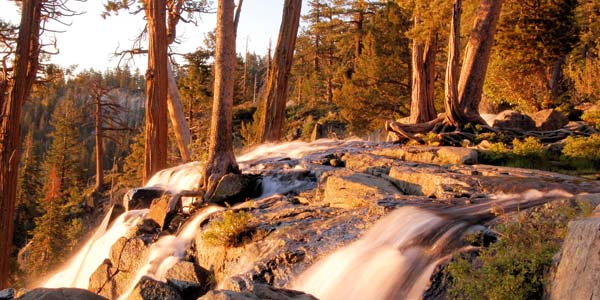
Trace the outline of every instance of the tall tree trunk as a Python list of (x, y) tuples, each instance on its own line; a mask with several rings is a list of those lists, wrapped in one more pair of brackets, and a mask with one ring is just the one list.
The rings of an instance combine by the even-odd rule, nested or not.
[(243, 0), (238, 0), (238, 4), (235, 11), (234, 22), (234, 31), (236, 38), (237, 36), (238, 27), (241, 13), (242, 6), (243, 4)]
[(451, 22), (448, 49), (448, 60), (446, 69), (445, 92), (445, 99), (444, 103), (446, 115), (446, 122), (458, 128), (459, 124), (464, 123), (459, 106), (458, 87), (458, 75), (460, 59), (460, 21), (462, 9), (462, 0), (454, 0), (452, 17)]
[(501, 12), (502, 0), (481, 0), (476, 16), (473, 28), (470, 34), (469, 40), (466, 48), (458, 86), (459, 94), (459, 105), (466, 122), (477, 124), (485, 124), (478, 111), (478, 107), (481, 100), (488, 65), (496, 26)]
[(285, 106), (287, 98), (287, 88), (292, 62), (299, 24), (302, 0), (286, 0), (284, 4), (284, 10), (272, 68), (268, 83), (265, 100), (263, 104), (263, 115), (261, 119), (259, 130), (259, 140), (262, 142), (278, 142), (281, 138), (283, 125), (285, 118)]
[(145, 153), (143, 179), (144, 184), (157, 172), (166, 167), (167, 155), (167, 130), (168, 126), (167, 121), (167, 97), (168, 83), (167, 78), (168, 74), (167, 67), (167, 48), (168, 42), (167, 38), (165, 0), (147, 0), (145, 5), (149, 40), (148, 67), (146, 74), (147, 87), (146, 90), (146, 118), (145, 141)]
[(216, 39), (214, 93), (210, 135), (209, 140), (208, 159), (204, 171), (202, 182), (202, 186), (206, 190), (205, 199), (212, 197), (218, 182), (226, 173), (238, 173), (239, 169), (237, 165), (233, 151), (232, 138), (232, 117), (234, 82), (235, 60), (235, 36), (233, 20), (234, 4), (234, 0), (218, 0), (217, 18)]
[(8, 85), (8, 96), (0, 106), (0, 157), (0, 290), (8, 287), (9, 283), (8, 279), (10, 268), (10, 260), (13, 236), (14, 216), (19, 162), (20, 158), (20, 142), (21, 130), (20, 121), (22, 105), (29, 95), (37, 74), (40, 43), (39, 44), (41, 13), (41, 1), (33, 0), (23, 0), (22, 7), (17, 49), (15, 55), (13, 76)]
[(96, 105), (95, 120), (95, 133), (96, 155), (96, 183), (94, 189), (96, 193), (101, 193), (103, 190), (104, 181), (103, 172), (103, 166), (102, 162), (104, 149), (103, 144), (102, 109), (101, 94), (96, 95), (95, 103)]
[(167, 62), (168, 80), (168, 89), (167, 106), (169, 115), (175, 134), (178, 146), (183, 162), (187, 162), (191, 160), (190, 152), (191, 136), (190, 129), (185, 117), (183, 106), (180, 97), (179, 93), (170, 62)]
[[(413, 42), (412, 55), (412, 86), (411, 109), (409, 121), (414, 124), (427, 122), (436, 118), (437, 114), (435, 108), (434, 98), (435, 70), (435, 59), (437, 48), (437, 38), (435, 34), (431, 34), (425, 43), (416, 40)], [(420, 23), (419, 17), (415, 15), (415, 25)]]

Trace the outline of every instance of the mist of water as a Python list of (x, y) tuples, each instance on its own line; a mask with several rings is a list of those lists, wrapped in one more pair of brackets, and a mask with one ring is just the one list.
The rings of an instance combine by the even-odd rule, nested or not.
[(147, 214), (148, 210), (132, 210), (121, 215), (117, 218), (109, 229), (105, 230), (110, 218), (111, 210), (107, 215), (95, 233), (65, 266), (41, 285), (44, 287), (50, 288), (67, 287), (71, 287), (87, 289), (90, 277), (102, 263), (105, 259), (109, 258), (110, 250), (112, 246), (117, 240), (125, 235)]
[(494, 218), (496, 208), (506, 213), (539, 205), (550, 201), (572, 197), (569, 193), (556, 190), (548, 193), (532, 190), (522, 194), (501, 195), (490, 201), (477, 205), (440, 211), (434, 211), (413, 207), (401, 207), (379, 221), (359, 240), (335, 252), (319, 261), (302, 274), (292, 283), (291, 288), (312, 294), (322, 300), (362, 299), (379, 300), (404, 299), (421, 299), (430, 282), (430, 278), (436, 266), (463, 245), (461, 237), (474, 225)]
[(165, 281), (165, 275), (167, 271), (183, 258), (187, 249), (189, 248), (194, 237), (201, 223), (207, 219), (211, 214), (224, 209), (217, 206), (210, 206), (205, 208), (194, 216), (185, 224), (177, 235), (170, 235), (162, 237), (150, 247), (148, 258), (143, 267), (139, 269), (126, 292), (118, 299), (127, 299), (137, 283), (144, 275), (160, 281)]

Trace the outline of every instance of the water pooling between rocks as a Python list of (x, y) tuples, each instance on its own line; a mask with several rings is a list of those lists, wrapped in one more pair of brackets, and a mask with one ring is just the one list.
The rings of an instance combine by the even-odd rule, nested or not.
[[(463, 245), (460, 237), (474, 225), (494, 217), (489, 213), (492, 205), (511, 209), (571, 196), (564, 193), (546, 193), (559, 187), (571, 193), (599, 192), (597, 183), (574, 177), (539, 171), (474, 165), (439, 165), (440, 161), (470, 162), (472, 152), (449, 158), (448, 150), (418, 148), (399, 148), (395, 145), (357, 141), (338, 141), (324, 140), (312, 144), (297, 142), (261, 148), (238, 158), (242, 171), (262, 176), (263, 194), (256, 199), (233, 206), (232, 210), (243, 210), (251, 215), (249, 236), (242, 244), (231, 247), (209, 244), (202, 240), (201, 233), (206, 224), (195, 217), (185, 225), (193, 237), (193, 242), (188, 236), (183, 240), (191, 242), (191, 249), (180, 251), (188, 242), (179, 247), (170, 247), (169, 243), (177, 240), (176, 230), (170, 234), (141, 221), (126, 230), (103, 254), (97, 254), (98, 261), (89, 286), (84, 286), (91, 275), (81, 275), (78, 285), (114, 299), (130, 291), (140, 277), (145, 282), (159, 282), (164, 290), (170, 289), (170, 295), (186, 295), (176, 279), (168, 278), (165, 271), (152, 253), (159, 248), (163, 262), (181, 261), (192, 265), (191, 270), (201, 269), (212, 272), (215, 288), (254, 291), (262, 284), (299, 289), (314, 294), (322, 300), (345, 299), (411, 299), (422, 294), (437, 263)], [(192, 163), (162, 171), (150, 181), (148, 187), (166, 190), (172, 194), (197, 189), (201, 169), (199, 164)], [(364, 277), (369, 284), (358, 283), (359, 274), (377, 274)], [(534, 187), (544, 193), (521, 194)], [(46, 286), (62, 287), (75, 286), (64, 282)], [(511, 197), (492, 197), (503, 193), (517, 194)], [(222, 213), (216, 212), (210, 218), (219, 218)], [(345, 262), (342, 266), (336, 261), (336, 257)], [(195, 284), (205, 284), (200, 277)]]

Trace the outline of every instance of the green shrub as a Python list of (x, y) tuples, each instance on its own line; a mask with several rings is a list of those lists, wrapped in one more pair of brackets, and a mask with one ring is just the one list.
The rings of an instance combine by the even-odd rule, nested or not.
[(513, 140), (513, 154), (519, 156), (530, 158), (543, 158), (546, 156), (547, 152), (543, 144), (539, 140), (534, 137), (526, 137), (523, 141), (516, 139)]
[(486, 140), (491, 143), (500, 143), (504, 142), (505, 138), (506, 138), (502, 132), (494, 133), (496, 132), (485, 132), (483, 133), (477, 134), (475, 137), (475, 143), (479, 143), (485, 140)]
[(483, 163), (498, 165), (503, 165), (507, 163), (510, 158), (511, 151), (502, 141), (497, 143), (492, 143), (489, 148), (489, 149), (479, 152), (479, 160)]
[(598, 129), (600, 129), (600, 110), (588, 110), (590, 111), (585, 111), (582, 116), (581, 119), (589, 123)]
[(210, 245), (216, 246), (235, 247), (240, 245), (247, 241), (249, 234), (253, 232), (256, 228), (251, 227), (250, 223), (252, 219), (252, 215), (244, 211), (238, 211), (228, 210), (223, 213), (222, 219), (213, 219), (207, 226), (207, 227), (202, 234), (203, 241)]
[(542, 299), (548, 280), (553, 257), (559, 250), (567, 232), (567, 223), (574, 218), (589, 215), (593, 209), (591, 204), (582, 201), (573, 206), (568, 200), (560, 204), (550, 203), (543, 207), (539, 207), (527, 213), (520, 213), (516, 222), (504, 217), (494, 228), (500, 239), (486, 248), (482, 248), (478, 253), (477, 257), (473, 259), (466, 255), (456, 255), (454, 259), (448, 266), (447, 271), (451, 278), (450, 285), (448, 289), (448, 299), (497, 300)]
[(564, 157), (571, 159), (580, 159), (596, 161), (600, 161), (600, 134), (595, 134), (588, 137), (569, 137), (565, 140), (565, 144), (562, 153)]

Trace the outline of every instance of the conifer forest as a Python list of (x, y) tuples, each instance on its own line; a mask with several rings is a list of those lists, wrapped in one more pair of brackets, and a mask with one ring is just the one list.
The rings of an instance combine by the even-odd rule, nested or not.
[[(107, 212), (138, 201), (132, 189), (143, 187), (164, 188), (159, 197), (148, 201), (149, 215), (158, 225), (152, 235), (140, 224), (136, 234), (148, 246), (166, 234), (183, 234), (193, 215), (212, 202), (224, 208), (202, 223), (197, 223), (193, 245), (181, 259), (207, 270), (206, 291), (190, 293), (187, 289), (177, 290), (169, 274), (148, 276), (178, 292), (173, 296), (145, 294), (142, 282), (127, 292), (112, 281), (112, 294), (94, 286), (96, 271), (85, 288), (102, 298), (82, 297), (69, 299), (487, 299), (568, 299), (570, 289), (597, 291), (584, 299), (600, 299), (598, 269), (583, 271), (596, 286), (574, 276), (581, 285), (565, 284), (570, 276), (560, 267), (590, 250), (587, 264), (600, 268), (597, 228), (590, 244), (568, 247), (580, 219), (598, 221), (600, 205), (600, 154), (600, 0), (282, 0), (280, 15), (263, 15), (274, 20), (278, 34), (259, 51), (247, 49), (248, 37), (239, 34), (249, 3), (261, 0), (102, 0), (104, 11), (78, 11), (88, 3), (77, 0), (6, 0), (0, 6), (0, 290), (13, 288), (16, 294), (1, 299), (55, 299), (20, 296), (30, 289), (51, 286), (38, 284), (64, 266), (94, 235)], [(417, 245), (428, 248), (389, 293), (376, 288), (363, 293), (320, 292), (300, 283), (314, 261), (355, 240), (367, 238), (383, 219), (403, 209), (410, 204), (423, 211), (410, 216), (449, 221), (411, 238), (412, 244), (398, 244), (398, 252)], [(128, 31), (132, 44), (115, 46), (114, 58), (106, 69), (86, 69), (54, 63), (53, 58), (63, 47), (55, 25), (68, 32), (78, 25), (69, 21), (82, 13), (101, 15), (107, 23), (120, 14), (133, 14), (143, 29)], [(216, 249), (222, 246), (223, 258), (252, 252), (249, 245), (258, 245), (256, 265), (244, 284), (232, 289), (233, 259), (204, 266), (200, 249)], [(169, 184), (155, 184), (168, 168), (194, 165), (195, 187), (173, 192)], [(178, 199), (194, 198), (188, 212), (180, 200), (157, 222), (154, 206), (170, 192)], [(196, 50), (188, 53), (173, 50), (183, 37), (181, 26), (191, 24), (207, 33), (191, 35)], [(515, 206), (511, 195), (525, 195), (525, 186), (545, 194)], [(271, 239), (291, 239), (306, 246), (259, 246)], [(312, 220), (306, 232), (280, 234), (281, 227), (305, 227), (298, 216)], [(425, 292), (418, 290), (420, 271), (431, 275)], [(262, 263), (273, 248), (282, 247), (280, 259)], [(8, 5), (20, 13), (20, 23), (7, 20)], [(457, 234), (477, 225), (487, 228), (472, 236)], [(244, 298), (218, 293), (222, 290), (248, 291)], [(367, 260), (376, 255), (376, 249), (348, 260)], [(310, 149), (307, 156), (293, 156), (300, 147)], [(287, 210), (269, 202), (276, 194)], [(324, 240), (311, 236), (313, 225)], [(552, 265), (558, 254), (562, 253), (561, 265)], [(280, 181), (268, 194), (272, 178)], [(347, 288), (364, 283), (337, 283)], [(279, 288), (303, 291), (294, 295)], [(367, 272), (367, 266), (347, 272)], [(272, 294), (260, 292), (264, 283)], [(144, 60), (143, 69), (131, 62)], [(338, 227), (340, 237), (328, 231)], [(282, 157), (267, 156), (282, 150)], [(557, 197), (550, 189), (565, 192)]]

